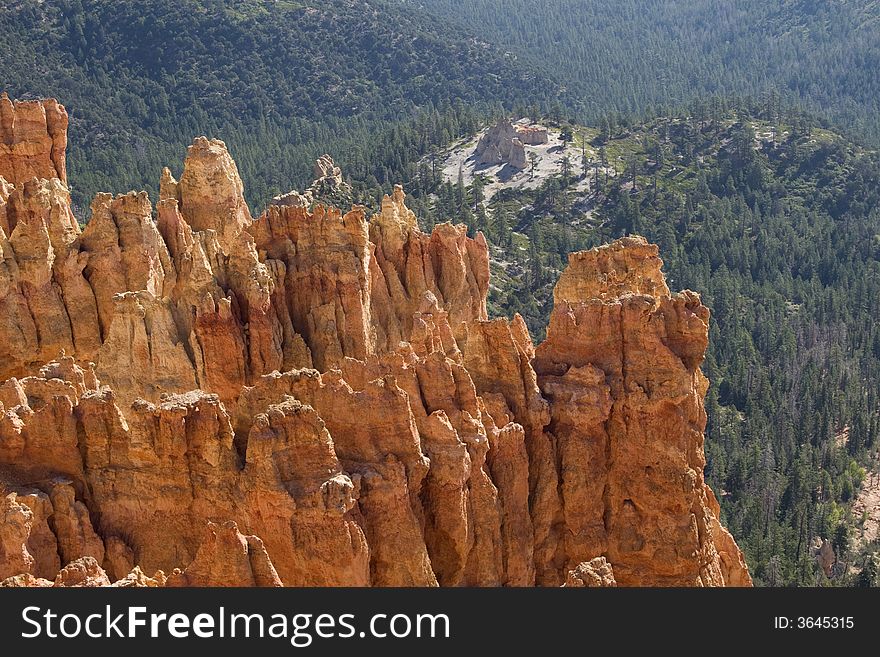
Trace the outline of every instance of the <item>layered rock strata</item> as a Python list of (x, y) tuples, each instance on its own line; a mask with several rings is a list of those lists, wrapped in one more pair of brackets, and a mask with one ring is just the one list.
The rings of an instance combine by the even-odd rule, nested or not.
[[(699, 368), (707, 345), (709, 313), (694, 292), (669, 293), (656, 247), (637, 237), (574, 255), (557, 286), (547, 340), (535, 349), (522, 318), (488, 320), (489, 249), (482, 234), (471, 240), (464, 226), (441, 224), (425, 235), (397, 186), (373, 216), (357, 205), (347, 212), (312, 203), (275, 203), (253, 220), (235, 164), (222, 141), (199, 138), (190, 147), (179, 182), (166, 168), (155, 207), (146, 194), (97, 195), (85, 230), (74, 220), (64, 179), (60, 104), (44, 101), (43, 124), (13, 104), (15, 124), (2, 100), (5, 149), (0, 152), (0, 488), (4, 496), (0, 541), (0, 577), (9, 585), (211, 586), (216, 585), (549, 586), (586, 584), (651, 585), (750, 585), (740, 549), (719, 522), (718, 504), (703, 480), (704, 378)], [(322, 178), (338, 178), (332, 162), (322, 162)]]

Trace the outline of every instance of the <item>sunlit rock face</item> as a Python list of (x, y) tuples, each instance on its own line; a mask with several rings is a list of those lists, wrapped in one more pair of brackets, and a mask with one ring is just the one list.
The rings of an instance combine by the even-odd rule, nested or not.
[[(446, 223), (424, 234), (398, 186), (372, 217), (360, 206), (345, 211), (313, 203), (310, 195), (286, 195), (254, 220), (248, 210), (236, 165), (223, 142), (198, 137), (188, 151), (179, 182), (165, 169), (155, 206), (145, 193), (98, 194), (82, 232), (70, 208), (64, 169), (66, 113), (56, 101), (16, 104), (2, 97), (0, 107), (0, 488), (0, 575), (6, 585), (83, 586), (316, 586), (749, 585), (741, 552), (718, 520), (718, 505), (703, 479), (706, 380), (699, 369), (707, 344), (709, 313), (694, 292), (669, 293), (656, 247), (637, 237), (574, 255), (558, 283), (546, 341), (535, 347), (521, 318), (488, 320), (489, 255), (485, 238)], [(332, 160), (323, 157), (315, 167), (323, 185), (344, 185)]]

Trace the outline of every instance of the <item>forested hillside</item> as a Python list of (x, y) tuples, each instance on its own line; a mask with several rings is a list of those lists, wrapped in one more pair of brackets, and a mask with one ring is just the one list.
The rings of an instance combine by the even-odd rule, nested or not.
[(479, 115), (525, 96), (543, 106), (560, 92), (557, 85), (493, 47), (475, 41), (419, 11), (381, 0), (270, 1), (170, 0), (13, 0), (0, 4), (0, 88), (16, 98), (58, 97), (72, 113), (70, 163), (73, 195), (80, 219), (96, 191), (143, 189), (155, 191), (162, 166), (180, 162), (192, 137), (201, 133), (226, 140), (237, 158), (252, 206), (308, 181), (313, 160), (323, 152), (332, 152), (350, 175), (375, 187), (404, 179), (407, 162), (458, 133), (475, 129)]
[(577, 96), (577, 118), (593, 122), (611, 112), (639, 117), (662, 114), (700, 97), (704, 100), (713, 95), (757, 96), (770, 91), (875, 142), (880, 141), (880, 77), (876, 74), (880, 61), (880, 4), (873, 0), (624, 0), (468, 0), (408, 0), (433, 12), (439, 17), (451, 18), (474, 30), (489, 43), (498, 44), (562, 79)]
[[(552, 301), (552, 288), (571, 251), (590, 247), (628, 233), (642, 234), (659, 244), (672, 287), (698, 290), (713, 313), (705, 371), (712, 383), (708, 396), (707, 477), (720, 498), (725, 521), (743, 549), (759, 584), (839, 585), (871, 580), (872, 560), (850, 542), (864, 520), (849, 509), (864, 475), (863, 465), (872, 463), (880, 446), (880, 328), (875, 321), (880, 315), (880, 158), (832, 132), (814, 127), (797, 116), (721, 105), (706, 113), (697, 108), (683, 116), (656, 119), (644, 124), (596, 129), (566, 128), (586, 156), (534, 190), (508, 190), (481, 204), (481, 185), (460, 188), (455, 182), (435, 181), (433, 216), (457, 216), (486, 231), (493, 250), (496, 287), (489, 298), (492, 313), (522, 312), (534, 336), (541, 338)], [(816, 539), (830, 541), (838, 561), (829, 580), (815, 560)], [(587, 194), (572, 191), (584, 175), (592, 188)]]
[(641, 116), (666, 114), (697, 97), (707, 104), (713, 95), (777, 94), (776, 104), (797, 103), (866, 139), (880, 140), (880, 84), (874, 72), (880, 63), (880, 10), (876, 2), (840, 0), (828, 3), (785, 0), (736, 2), (659, 0), (606, 3), (593, 0), (473, 0), (413, 0), (403, 3), (380, 0), (152, 0), (11, 0), (0, 5), (0, 88), (19, 98), (57, 95), (71, 111), (73, 195), (81, 219), (96, 191), (155, 187), (160, 166), (179, 161), (193, 134), (207, 134), (227, 140), (237, 157), (252, 205), (259, 206), (272, 195), (308, 183), (311, 160), (330, 151), (366, 193), (415, 176), (415, 163), (423, 153), (475, 128), (481, 118), (504, 107), (597, 124), (604, 118), (626, 123)]

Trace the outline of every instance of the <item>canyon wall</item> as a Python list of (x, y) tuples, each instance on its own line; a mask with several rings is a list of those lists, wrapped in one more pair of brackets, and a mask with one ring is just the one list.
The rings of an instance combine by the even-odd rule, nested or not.
[(709, 313), (694, 292), (670, 293), (656, 247), (634, 237), (573, 255), (557, 286), (547, 339), (535, 348), (522, 318), (488, 319), (489, 251), (482, 233), (470, 239), (464, 226), (441, 224), (425, 235), (397, 186), (372, 217), (358, 205), (346, 211), (309, 202), (309, 196), (282, 197), (254, 220), (235, 163), (222, 142), (198, 137), (189, 149), (179, 181), (166, 168), (155, 207), (145, 192), (96, 196), (87, 226), (81, 230), (71, 210), (64, 169), (66, 114), (58, 102), (14, 103), (0, 97), (0, 486), (4, 501), (0, 538), (0, 576), (9, 585), (106, 585), (135, 586), (266, 585), (415, 586), (750, 585), (741, 551), (719, 521), (719, 506), (703, 479), (706, 380), (699, 369), (708, 341)]

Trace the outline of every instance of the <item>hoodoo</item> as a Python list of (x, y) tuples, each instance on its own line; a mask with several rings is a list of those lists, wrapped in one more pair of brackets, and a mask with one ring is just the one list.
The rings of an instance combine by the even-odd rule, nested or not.
[[(485, 238), (448, 223), (422, 233), (398, 186), (372, 217), (358, 205), (347, 211), (312, 203), (309, 194), (274, 203), (257, 219), (251, 218), (236, 165), (222, 141), (196, 138), (177, 182), (166, 169), (155, 207), (146, 194), (97, 195), (87, 227), (81, 231), (71, 211), (64, 164), (66, 113), (58, 102), (15, 103), (0, 97), (0, 491), (4, 499), (0, 539), (0, 574), (8, 585), (283, 585), (410, 586), (751, 585), (742, 554), (719, 520), (719, 506), (703, 479), (706, 377), (699, 371), (708, 340), (709, 312), (694, 292), (670, 293), (656, 247), (635, 236), (572, 256), (557, 285), (547, 339), (535, 348), (522, 319), (488, 319), (489, 254)], [(317, 163), (324, 185), (343, 186), (341, 174), (328, 157)]]

